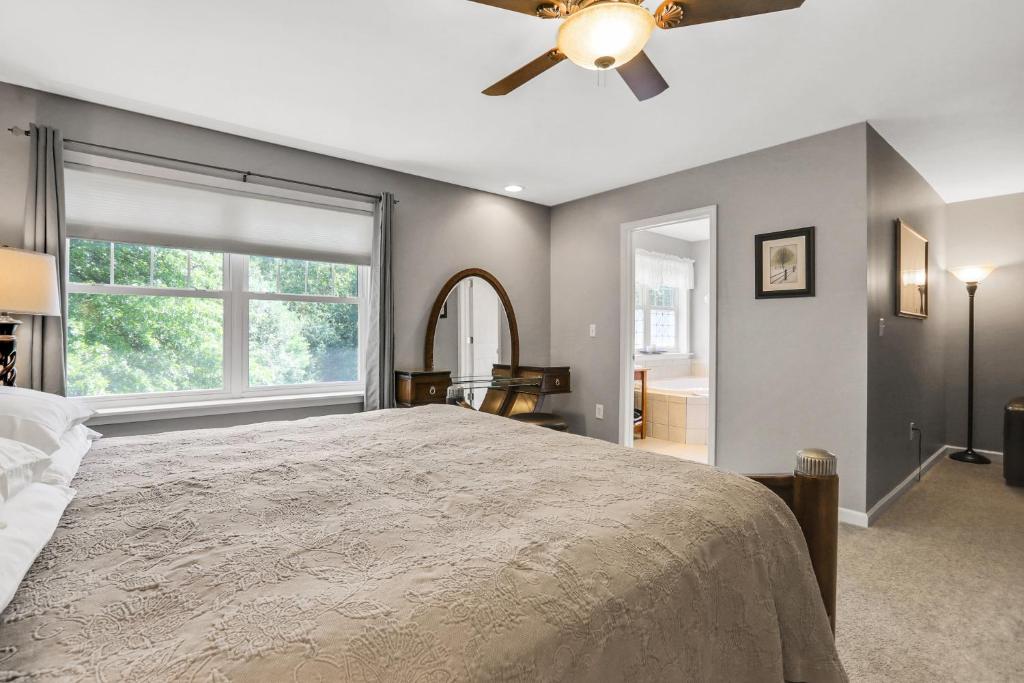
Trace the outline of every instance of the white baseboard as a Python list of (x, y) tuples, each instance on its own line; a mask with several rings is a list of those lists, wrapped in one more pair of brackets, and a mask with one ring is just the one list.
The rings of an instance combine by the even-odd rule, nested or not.
[[(908, 489), (916, 482), (918, 475), (918, 468), (916, 468), (899, 484), (873, 506), (867, 513), (844, 508), (839, 508), (839, 521), (844, 523), (863, 528), (867, 528), (873, 523)], [(942, 456), (949, 451), (956, 450), (955, 447), (944, 445), (938, 449), (925, 460), (920, 467), (921, 476), (937, 463)], [(978, 452), (990, 453), (978, 450)]]
[(866, 513), (840, 507), (839, 510), (839, 522), (863, 528), (867, 528), (869, 524), (868, 514)]

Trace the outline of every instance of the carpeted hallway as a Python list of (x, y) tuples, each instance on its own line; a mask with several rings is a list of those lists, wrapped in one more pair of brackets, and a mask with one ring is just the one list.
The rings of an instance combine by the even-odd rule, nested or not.
[(841, 525), (839, 551), (839, 592), (837, 616), (837, 644), (851, 681), (915, 682), (966, 681), (981, 683), (1000, 681), (1024, 681), (1024, 490), (1004, 485), (1001, 464), (978, 466), (942, 459), (869, 530)]

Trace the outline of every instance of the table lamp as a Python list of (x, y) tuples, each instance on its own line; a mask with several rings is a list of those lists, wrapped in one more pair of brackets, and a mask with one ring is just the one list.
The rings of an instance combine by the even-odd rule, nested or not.
[(16, 386), (16, 357), (17, 343), (15, 333), (20, 322), (10, 314), (61, 316), (61, 304), (55, 256), (47, 254), (11, 248), (1, 247), (0, 252), (0, 384), (7, 386)]
[(967, 408), (967, 445), (966, 450), (951, 454), (950, 458), (963, 462), (974, 464), (990, 464), (990, 459), (974, 450), (973, 445), (974, 407), (974, 391), (975, 297), (979, 284), (994, 270), (994, 266), (964, 266), (952, 269), (953, 275), (966, 284), (969, 300), (968, 385)]

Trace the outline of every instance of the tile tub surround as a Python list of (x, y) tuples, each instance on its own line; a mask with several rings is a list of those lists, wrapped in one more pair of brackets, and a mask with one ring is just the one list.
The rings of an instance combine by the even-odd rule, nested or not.
[[(648, 389), (648, 409), (647, 436), (677, 443), (694, 444), (706, 444), (708, 436), (708, 400), (706, 396), (685, 395)], [(639, 406), (639, 394), (634, 398)]]

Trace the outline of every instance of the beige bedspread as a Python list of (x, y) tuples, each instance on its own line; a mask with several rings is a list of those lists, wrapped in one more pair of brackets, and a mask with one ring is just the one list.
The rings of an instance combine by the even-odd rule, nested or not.
[(79, 492), (55, 535), (0, 620), (0, 679), (119, 681), (332, 681), (441, 683), (447, 681), (845, 681), (798, 526), (785, 504), (757, 483), (705, 467), (447, 406), (98, 441), (75, 483)]

